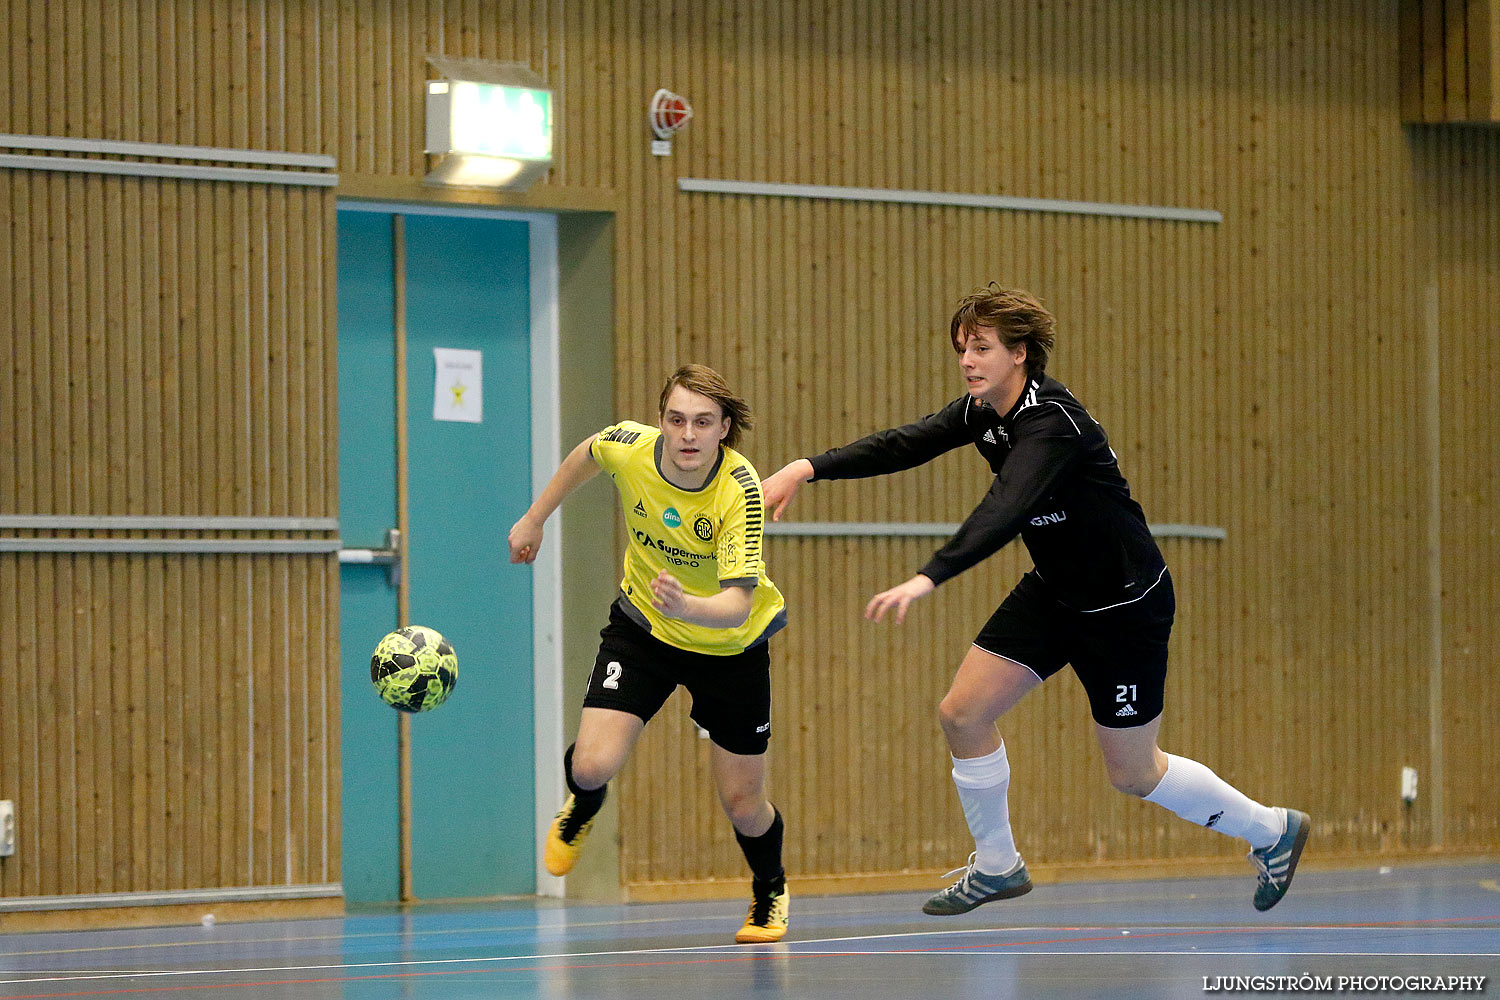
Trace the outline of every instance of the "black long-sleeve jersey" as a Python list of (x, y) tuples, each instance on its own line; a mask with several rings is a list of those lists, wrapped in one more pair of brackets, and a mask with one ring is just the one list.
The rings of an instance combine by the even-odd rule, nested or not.
[(1160, 580), (1166, 567), (1139, 504), (1133, 499), (1103, 429), (1061, 383), (1042, 373), (1031, 377), (1016, 404), (1004, 415), (968, 394), (916, 422), (876, 433), (811, 458), (815, 479), (862, 478), (910, 469), (971, 441), (997, 476), (982, 501), (921, 571), (938, 585), (985, 559), (1020, 534), (1043, 581), (1062, 603), (1079, 611), (1096, 611), (1137, 600)]

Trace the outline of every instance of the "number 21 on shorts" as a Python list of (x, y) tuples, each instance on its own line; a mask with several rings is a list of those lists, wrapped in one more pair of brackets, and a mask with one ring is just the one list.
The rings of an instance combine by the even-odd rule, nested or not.
[(1116, 699), (1117, 703), (1129, 703), (1136, 700), (1136, 692), (1137, 686), (1133, 684), (1127, 685), (1117, 685), (1117, 695)]

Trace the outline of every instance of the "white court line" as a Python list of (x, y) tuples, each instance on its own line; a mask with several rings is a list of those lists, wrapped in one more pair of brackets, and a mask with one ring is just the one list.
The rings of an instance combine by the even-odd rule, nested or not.
[[(0, 950), (0, 959), (122, 951), (193, 947), (225, 948), (250, 945), (365, 940), (396, 936), (407, 942), (418, 938), (469, 934), (540, 934), (609, 926), (638, 926), (692, 922), (698, 918), (671, 916), (579, 921), (563, 920), (525, 924), (423, 929), (411, 928), (334, 934), (233, 938), (223, 939), (208, 937), (180, 941), (124, 943), (83, 947), (11, 951)], [(963, 933), (987, 930), (1012, 933), (1082, 930), (1104, 931), (1126, 929), (1138, 932), (1149, 930), (1193, 930), (1222, 927), (1241, 930), (1310, 929), (1353, 929), (1349, 924), (1267, 925), (1221, 925), (1196, 923), (1189, 925), (1049, 925), (999, 926), (968, 930)], [(833, 917), (838, 918), (890, 912), (881, 908), (799, 910), (802, 919)], [(1469, 930), (1477, 928), (1427, 923), (1357, 928), (1361, 930)], [(1440, 919), (1455, 921), (1497, 919), (1489, 916), (1458, 916)], [(381, 919), (355, 917), (351, 918), (317, 918), (321, 920)], [(955, 930), (913, 933), (960, 933)], [(898, 914), (890, 922), (897, 923), (906, 918)]]
[(984, 950), (976, 949), (950, 950), (926, 949), (907, 951), (799, 951), (791, 953), (786, 957), (885, 957), (898, 958), (911, 957), (972, 955), (993, 957), (1016, 956), (1050, 956), (1117, 957), (1124, 955), (1135, 957), (1169, 956), (1242, 957), (1270, 956), (1275, 957), (1452, 957), (1465, 958), (1500, 957), (1500, 953), (1464, 952), (1396, 952), (1386, 951), (1364, 952), (1270, 951), (1153, 950), (1147, 951), (1095, 950), (1088, 951), (1070, 950), (1025, 950), (1007, 947), (1002, 950)]
[[(0, 985), (123, 979), (141, 979), (200, 975), (211, 976), (275, 973), (486, 964), (583, 958), (697, 954), (763, 956), (769, 953), (793, 957), (839, 956), (872, 956), (895, 957), (961, 954), (996, 955), (1074, 955), (1086, 957), (1130, 955), (1279, 956), (1345, 957), (1390, 955), (1396, 957), (1500, 957), (1500, 953), (1399, 952), (1227, 951), (1125, 951), (1118, 949), (1029, 949), (1024, 945), (1000, 944), (989, 950), (967, 949), (956, 951), (924, 949), (907, 952), (793, 950), (793, 946), (932, 937), (944, 937), (1040, 930), (1035, 928), (976, 928), (959, 930), (910, 932), (816, 939), (760, 946), (709, 945), (588, 952), (572, 952), (456, 959), (441, 959), (272, 967), (132, 971), (122, 970), (99, 970), (79, 976), (68, 970), (39, 970), (35, 975), (48, 977), (0, 981)], [(1427, 928), (1397, 927), (1354, 928), (1335, 925), (1310, 924), (1257, 927), (1250, 925), (1213, 927), (1212, 932), (1339, 930), (1407, 930)], [(1067, 927), (1063, 930), (1098, 932), (1119, 928)], [(1182, 929), (1203, 931), (1202, 925)]]
[[(1002, 950), (947, 950), (927, 949), (908, 951), (815, 951), (771, 952), (776, 957), (923, 958), (936, 956), (1007, 957), (1057, 957), (1118, 958), (1123, 955), (1135, 957), (1293, 957), (1316, 958), (1376, 957), (1401, 958), (1500, 958), (1500, 953), (1466, 952), (1334, 952), (1297, 950), (1271, 951), (1160, 950), (1154, 951), (1092, 950), (1051, 950), (1006, 948)], [(191, 975), (221, 975), (255, 973), (395, 967), (410, 965), (519, 961), (525, 959), (542, 960), (551, 958), (600, 957), (659, 954), (648, 950), (635, 952), (568, 953), (553, 955), (518, 956), (507, 958), (438, 960), (430, 962), (380, 963), (340, 966), (277, 967), (264, 969), (184, 970), (168, 972), (116, 973), (50, 978), (0, 980), (0, 985), (28, 984)], [(741, 946), (738, 951), (708, 952), (704, 954), (742, 955), (747, 959), (767, 956), (766, 946), (751, 947)]]
[[(305, 942), (329, 940), (350, 940), (397, 936), (407, 940), (423, 937), (467, 933), (494, 933), (691, 922), (701, 916), (668, 916), (579, 921), (572, 921), (563, 916), (554, 921), (511, 926), (492, 926), (465, 928), (408, 929), (341, 934), (243, 938), (227, 941), (211, 938), (170, 942), (158, 942), (20, 951), (0, 951), (0, 959), (23, 956), (60, 955), (139, 949)], [(1169, 901), (1194, 901), (1204, 894), (1195, 892), (1184, 895), (1162, 894), (1088, 897), (1073, 899), (1038, 899), (1033, 895), (1026, 902), (1027, 908), (1098, 905)], [(1476, 883), (1470, 877), (1452, 881), (1397, 883), (1392, 882), (1366, 887), (1299, 887), (1299, 898), (1308, 895), (1334, 895), (1346, 892), (1388, 891), (1398, 888), (1443, 888), (1470, 887)], [(823, 917), (847, 917), (890, 912), (889, 908), (876, 905), (842, 909), (811, 909), (805, 899), (798, 912), (802, 918)], [(342, 917), (311, 918), (305, 922), (352, 921), (378, 920), (386, 917), (355, 914)], [(565, 914), (567, 909), (560, 907), (537, 912)], [(897, 897), (917, 895), (913, 892), (880, 894)], [(739, 919), (740, 910), (736, 910), (725, 919)], [(1494, 919), (1486, 917), (1454, 917), (1445, 919)], [(1051, 929), (1072, 929), (1077, 925), (1060, 925)], [(1030, 928), (991, 928), (995, 930), (1024, 930)], [(892, 922), (905, 919), (899, 914)], [(679, 904), (638, 904), (653, 906)]]
[[(165, 970), (132, 972), (119, 971), (101, 972), (85, 975), (60, 975), (49, 978), (37, 978), (17, 980), (0, 980), (0, 986), (22, 983), (61, 982), (119, 979), (138, 979), (201, 975), (210, 976), (296, 972), (310, 972), (380, 968), (400, 968), (436, 965), (465, 965), (592, 957), (619, 957), (635, 955), (654, 955), (698, 951), (702, 948), (689, 947), (680, 949), (646, 949), (611, 951), (560, 953), (456, 959), (411, 960), (382, 962), (250, 968)], [(723, 946), (701, 946), (718, 948)]]
[(664, 949), (641, 949), (589, 952), (574, 952), (454, 959), (408, 960), (383, 962), (221, 969), (158, 970), (133, 972), (120, 970), (100, 971), (85, 975), (45, 973), (54, 977), (17, 980), (0, 980), (0, 985), (24, 983), (81, 981), (123, 978), (148, 978), (199, 975), (234, 975), (256, 973), (301, 972), (379, 968), (398, 968), (437, 965), (463, 965), (593, 957), (619, 957), (637, 955), (660, 955), (697, 952), (725, 947), (717, 944)]

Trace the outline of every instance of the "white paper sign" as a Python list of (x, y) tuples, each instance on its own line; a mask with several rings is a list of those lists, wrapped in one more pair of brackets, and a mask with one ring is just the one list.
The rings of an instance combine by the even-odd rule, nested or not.
[(434, 348), (436, 365), (434, 420), (482, 423), (482, 351), (462, 349)]

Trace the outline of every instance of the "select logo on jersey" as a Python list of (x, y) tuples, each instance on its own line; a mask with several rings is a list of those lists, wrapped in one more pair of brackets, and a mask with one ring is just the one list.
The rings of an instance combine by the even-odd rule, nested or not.
[(705, 516), (700, 516), (695, 520), (693, 529), (696, 536), (705, 542), (713, 540), (713, 525), (711, 519)]
[(665, 526), (669, 528), (677, 528), (683, 523), (680, 514), (674, 507), (667, 507), (662, 514), (662, 521)]
[(633, 509), (633, 513), (644, 518), (647, 514), (643, 501), (638, 500)]
[(1029, 523), (1033, 526), (1045, 526), (1049, 524), (1058, 523), (1066, 520), (1067, 516), (1065, 511), (1060, 511), (1055, 513), (1041, 515), (1030, 519)]

